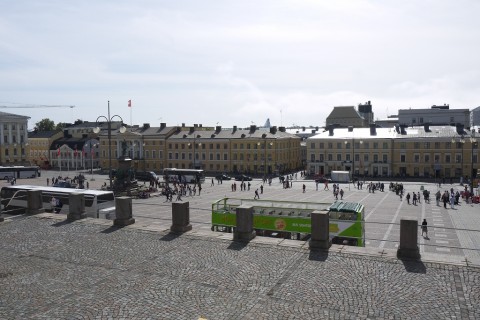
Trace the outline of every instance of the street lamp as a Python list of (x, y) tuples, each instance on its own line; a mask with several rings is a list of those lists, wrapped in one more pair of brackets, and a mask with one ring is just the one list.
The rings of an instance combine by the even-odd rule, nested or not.
[(459, 141), (457, 142), (455, 138), (452, 138), (452, 144), (456, 145), (455, 146), (455, 149), (457, 149), (458, 144), (461, 144), (462, 148), (461, 159), (460, 179), (462, 186), (464, 177), (463, 173), (463, 155), (465, 140), (463, 133), (460, 137)]
[[(107, 117), (103, 116), (99, 116), (96, 120), (97, 124), (99, 122), (98, 120), (102, 118), (106, 120), (107, 121), (108, 131), (108, 146), (109, 168), (109, 178), (110, 190), (113, 190), (112, 181), (112, 166), (111, 145), (111, 123), (113, 118), (118, 117), (121, 121), (123, 125), (123, 120), (120, 116), (116, 115), (110, 116), (110, 105), (108, 100), (108, 112)], [(126, 132), (126, 127), (122, 125), (122, 126), (119, 131), (122, 133)], [(101, 128), (97, 127), (94, 130), (95, 133), (99, 133)]]
[[(474, 185), (474, 171), (473, 166), (474, 160), (474, 156), (473, 152), (476, 145), (477, 147), (477, 141), (475, 137), (475, 130), (473, 129), (472, 128), (470, 140), (471, 144), (471, 167), (470, 188), (470, 192), (473, 197), (474, 193), (473, 191)], [(479, 158), (475, 157), (477, 161), (479, 160), (477, 159)]]
[[(263, 170), (264, 176), (264, 180), (266, 180), (267, 168), (267, 142), (266, 137), (267, 139), (267, 134), (263, 133), (265, 134), (262, 134), (262, 137), (264, 140), (263, 146), (264, 150), (264, 166)], [(256, 144), (259, 146), (261, 146), (261, 143), (259, 142)], [(271, 141), (268, 145), (272, 146), (273, 144)]]
[(96, 180), (93, 178), (93, 148), (98, 146), (98, 143), (94, 143), (93, 145), (91, 139), (89, 143), (90, 146), (89, 151), (90, 151), (91, 159), (91, 181), (92, 181)]

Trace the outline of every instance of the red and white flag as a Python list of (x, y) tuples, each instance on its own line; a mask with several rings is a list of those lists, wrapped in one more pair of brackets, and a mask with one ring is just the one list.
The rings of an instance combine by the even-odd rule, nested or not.
[(128, 100), (128, 107), (131, 107), (131, 100)]
[(57, 151), (57, 156), (60, 156), (60, 148), (58, 148)]

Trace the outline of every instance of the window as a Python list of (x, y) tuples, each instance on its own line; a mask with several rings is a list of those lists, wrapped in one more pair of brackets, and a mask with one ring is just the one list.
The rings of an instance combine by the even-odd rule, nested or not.
[(383, 162), (386, 163), (388, 162), (388, 155), (387, 154), (383, 154), (382, 158), (383, 156)]
[(168, 157), (171, 161), (173, 158), (172, 152), (170, 152), (168, 153)]
[(228, 160), (228, 154), (226, 153), (224, 153), (224, 159), (222, 160)]
[(383, 149), (388, 149), (388, 143), (387, 142), (383, 142)]
[(406, 142), (401, 142), (400, 145), (401, 150), (402, 149), (406, 149)]
[(337, 161), (341, 161), (342, 159), (342, 158), (341, 154), (337, 154)]
[(406, 155), (405, 154), (401, 154), (400, 157), (400, 162), (405, 163), (406, 161)]
[(175, 154), (175, 159), (178, 160), (179, 159), (179, 155), (177, 151)]
[(209, 156), (209, 160), (214, 160), (214, 156), (213, 153), (210, 153)]
[(446, 154), (445, 157), (445, 163), (451, 163), (451, 155), (450, 154)]
[(364, 162), (368, 162), (369, 160), (369, 155), (368, 154), (364, 154)]
[(333, 149), (333, 143), (329, 142), (328, 145), (328, 149)]
[(328, 154), (328, 161), (332, 161), (333, 159), (333, 155), (332, 154)]
[(373, 148), (376, 149), (378, 149), (378, 142), (374, 142), (373, 144)]
[(462, 159), (462, 158), (460, 154), (456, 154), (455, 156), (456, 160), (456, 163), (461, 163)]
[(324, 161), (324, 156), (325, 155), (321, 154), (319, 156), (319, 161), (322, 162)]
[(319, 147), (320, 149), (324, 149), (324, 143), (322, 143), (324, 142), (320, 143)]
[(419, 163), (420, 161), (420, 155), (418, 154), (414, 154), (414, 161), (415, 163)]
[(346, 154), (346, 156), (345, 160), (347, 161), (351, 161), (350, 154)]
[(365, 147), (363, 148), (368, 149), (370, 148), (369, 143), (370, 142), (365, 142), (364, 145)]
[(315, 143), (312, 142), (310, 146), (311, 149), (315, 149)]
[(376, 164), (378, 161), (378, 154), (374, 154), (373, 156), (373, 160)]
[(434, 144), (434, 148), (436, 149), (440, 149), (440, 143), (439, 142), (435, 142)]
[(315, 154), (311, 154), (311, 162), (315, 162)]
[(429, 163), (430, 161), (430, 155), (428, 154), (424, 154), (424, 161), (425, 163)]
[(424, 142), (424, 149), (430, 149), (430, 142)]
[(451, 142), (446, 142), (445, 144), (445, 148), (446, 148), (450, 149), (451, 147)]
[(420, 142), (414, 142), (414, 149), (419, 149), (420, 147)]
[(341, 142), (337, 142), (337, 149), (342, 149), (342, 143)]

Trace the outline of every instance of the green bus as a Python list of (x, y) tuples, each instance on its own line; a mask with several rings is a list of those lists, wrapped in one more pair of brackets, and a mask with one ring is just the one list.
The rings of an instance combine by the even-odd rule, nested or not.
[(212, 230), (219, 230), (219, 227), (228, 228), (234, 228), (236, 225), (236, 208), (241, 205), (253, 207), (253, 219), (254, 229), (268, 235), (275, 233), (285, 235), (298, 234), (311, 235), (311, 220), (310, 216), (313, 211), (323, 211), (329, 213), (329, 224), (330, 238), (333, 243), (360, 246), (365, 246), (364, 215), (364, 206), (358, 203), (339, 201), (332, 203), (297, 202), (266, 200), (259, 200), (228, 198), (224, 198), (217, 201), (212, 204)]

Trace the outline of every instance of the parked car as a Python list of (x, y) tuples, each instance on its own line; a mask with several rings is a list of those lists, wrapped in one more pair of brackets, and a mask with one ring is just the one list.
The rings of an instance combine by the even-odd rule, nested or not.
[(235, 180), (238, 181), (252, 181), (252, 177), (244, 175), (245, 174), (243, 174), (235, 176)]
[(218, 180), (231, 180), (231, 177), (225, 174), (220, 174), (222, 175), (217, 175), (215, 178)]
[(142, 181), (146, 181), (157, 180), (157, 176), (155, 173), (155, 172), (150, 171), (148, 172), (136, 172), (135, 174), (135, 178), (138, 180)]
[(326, 182), (331, 183), (332, 181), (332, 179), (325, 177), (319, 177), (315, 179), (315, 182), (322, 183)]

